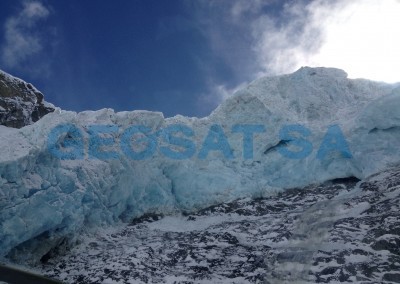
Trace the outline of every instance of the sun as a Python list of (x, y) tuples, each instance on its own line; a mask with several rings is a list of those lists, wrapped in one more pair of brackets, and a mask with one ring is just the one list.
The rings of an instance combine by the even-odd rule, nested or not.
[(310, 58), (310, 65), (319, 66), (328, 66), (337, 67), (343, 69), (348, 73), (350, 78), (364, 78), (392, 83), (395, 82), (400, 82), (400, 1), (394, 0), (386, 0), (382, 1), (370, 0), (361, 0), (351, 2), (344, 5), (338, 5), (331, 10), (322, 11), (314, 16), (314, 22), (319, 23), (324, 35), (323, 41), (320, 50)]

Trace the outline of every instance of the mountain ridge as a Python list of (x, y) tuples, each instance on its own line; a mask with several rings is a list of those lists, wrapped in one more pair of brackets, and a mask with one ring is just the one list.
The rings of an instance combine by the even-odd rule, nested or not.
[(0, 71), (0, 124), (8, 127), (19, 128), (32, 124), (47, 114), (52, 112), (56, 109), (53, 105), (45, 101), (43, 94), (30, 83), (28, 83), (1, 70)]

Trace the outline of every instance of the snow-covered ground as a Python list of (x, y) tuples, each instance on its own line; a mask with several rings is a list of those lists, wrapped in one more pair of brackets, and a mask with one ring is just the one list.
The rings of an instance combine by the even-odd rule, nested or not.
[(47, 259), (47, 263), (36, 267), (42, 273), (69, 283), (336, 283), (400, 283), (400, 169), (396, 168), (360, 182), (353, 178), (333, 181), (322, 185), (288, 190), (274, 196), (254, 200), (244, 199), (211, 207), (194, 214), (171, 216), (148, 215), (135, 220), (129, 224), (102, 230), (93, 235), (84, 236), (80, 243), (65, 255)]

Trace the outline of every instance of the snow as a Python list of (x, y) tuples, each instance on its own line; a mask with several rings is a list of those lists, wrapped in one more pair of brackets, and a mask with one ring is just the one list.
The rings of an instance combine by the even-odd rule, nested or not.
[[(164, 283), (171, 277), (181, 282), (196, 283), (259, 283), (267, 281), (271, 283), (317, 283), (321, 282), (338, 283), (386, 283), (391, 274), (399, 272), (398, 244), (400, 240), (398, 231), (400, 196), (400, 167), (358, 182), (354, 179), (337, 180), (321, 185), (315, 185), (283, 191), (279, 195), (256, 199), (247, 198), (220, 204), (192, 214), (170, 216), (146, 215), (129, 223), (97, 230), (95, 234), (83, 235), (79, 244), (65, 254), (54, 255), (46, 263), (35, 266), (40, 273), (67, 283), (91, 283), (109, 279), (116, 281), (134, 281), (138, 283)], [(391, 200), (386, 200), (386, 193), (393, 194)]]
[[(17, 129), (0, 127), (0, 145), (2, 152), (0, 159), (0, 255), (4, 256), (17, 246), (27, 252), (24, 256), (26, 260), (39, 258), (64, 238), (72, 239), (78, 232), (133, 219), (147, 212), (157, 212), (165, 214), (176, 212), (192, 212), (211, 205), (246, 197), (268, 196), (283, 189), (307, 185), (343, 177), (355, 176), (361, 179), (400, 163), (400, 153), (397, 149), (400, 136), (400, 88), (392, 85), (362, 80), (349, 80), (345, 71), (329, 68), (303, 68), (293, 74), (258, 79), (226, 100), (209, 116), (201, 119), (178, 116), (165, 119), (160, 112), (136, 111), (115, 113), (112, 109), (77, 113), (58, 109), (32, 125)], [(119, 142), (125, 130), (134, 125), (146, 126), (153, 133), (177, 124), (184, 125), (193, 130), (192, 137), (184, 137), (193, 143), (196, 151), (190, 158), (178, 160), (166, 156), (159, 149), (169, 143), (160, 138), (158, 147), (150, 159), (134, 160), (123, 154)], [(71, 124), (82, 131), (85, 145), (83, 159), (73, 160), (56, 158), (48, 149), (48, 136), (57, 125)], [(291, 124), (302, 125), (312, 132), (306, 139), (313, 145), (310, 155), (301, 159), (291, 159), (282, 155), (280, 151), (280, 132), (283, 126)], [(107, 135), (114, 143), (105, 149), (118, 153), (118, 159), (103, 160), (91, 158), (86, 151), (96, 143), (88, 139), (87, 129), (92, 125), (113, 125), (118, 130)], [(318, 159), (317, 154), (329, 127), (338, 124), (348, 144), (353, 158), (349, 158), (342, 155), (329, 155), (324, 159)], [(227, 139), (233, 158), (227, 158), (225, 151), (211, 150), (204, 160), (199, 156), (207, 135), (216, 135), (212, 125), (218, 125)], [(243, 133), (235, 133), (231, 130), (237, 124), (263, 125), (267, 131), (253, 134), (253, 159), (243, 159)], [(60, 140), (67, 139), (64, 135)]]

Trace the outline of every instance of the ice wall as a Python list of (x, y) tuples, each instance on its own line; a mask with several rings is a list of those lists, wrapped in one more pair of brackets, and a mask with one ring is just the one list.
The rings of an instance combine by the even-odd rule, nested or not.
[[(199, 119), (180, 116), (165, 118), (158, 112), (137, 111), (116, 113), (110, 109), (77, 113), (59, 110), (46, 116), (32, 125), (17, 129), (0, 126), (0, 256), (14, 255), (21, 260), (37, 260), (55, 246), (70, 239), (80, 231), (131, 219), (144, 213), (155, 211), (166, 213), (177, 211), (193, 211), (213, 204), (248, 196), (252, 197), (268, 195), (277, 190), (351, 176), (362, 178), (400, 163), (400, 153), (398, 149), (400, 138), (400, 90), (397, 86), (363, 80), (349, 80), (345, 71), (329, 68), (302, 68), (293, 74), (258, 79), (226, 100), (208, 117)], [(78, 128), (83, 134), (83, 157), (75, 160), (61, 159), (49, 150), (49, 136), (59, 124)], [(158, 142), (152, 157), (134, 160), (123, 151), (121, 141), (126, 130), (135, 125), (146, 127)], [(111, 139), (110, 145), (101, 149), (118, 154), (116, 159), (96, 159), (89, 155), (95, 141), (90, 139), (90, 130), (93, 125), (112, 127), (112, 131), (103, 137)], [(282, 128), (292, 126), (307, 128), (309, 133), (292, 131), (290, 138), (282, 136)], [(176, 125), (187, 130), (169, 138), (162, 131)], [(74, 136), (66, 133), (58, 137), (57, 144), (67, 148)], [(309, 153), (300, 158), (281, 154), (285, 151), (295, 155), (304, 150), (301, 145), (311, 146)], [(264, 126), (265, 131), (255, 131), (244, 140), (243, 124), (253, 130)], [(340, 141), (336, 141), (340, 135), (344, 138), (352, 157), (341, 151)], [(139, 144), (137, 151), (145, 149), (149, 144)], [(174, 153), (181, 153), (189, 150), (180, 160)], [(184, 139), (185, 143), (180, 140), (174, 147), (174, 137)], [(304, 143), (295, 145), (293, 140)]]

